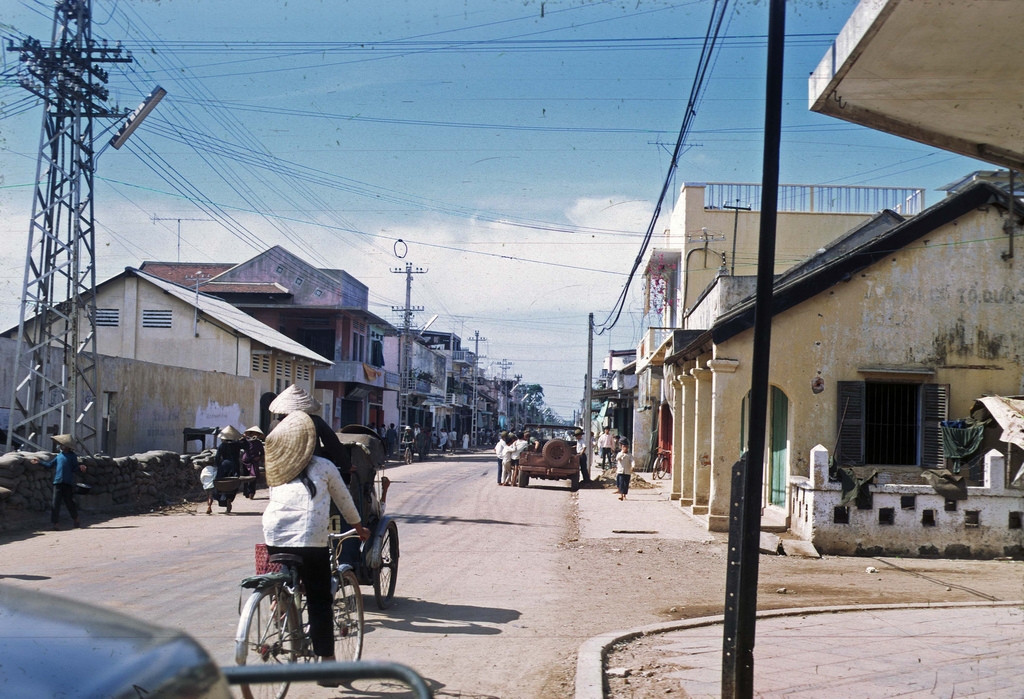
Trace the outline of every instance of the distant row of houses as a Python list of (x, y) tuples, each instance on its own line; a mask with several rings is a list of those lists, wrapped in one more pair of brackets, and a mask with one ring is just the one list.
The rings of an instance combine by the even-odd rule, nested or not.
[[(183, 449), (186, 429), (193, 435), (230, 424), (243, 428), (256, 423), (268, 431), (270, 423), (269, 403), (291, 383), (308, 391), (322, 403), (322, 416), (336, 429), (349, 424), (401, 426), (397, 398), (400, 390), (407, 391), (409, 423), (463, 434), (471, 428), (474, 409), (480, 430), (496, 427), (504, 407), (500, 382), (484, 377), (474, 354), (461, 348), (461, 339), (451, 332), (416, 333), (409, 341), (409, 376), (399, 376), (399, 333), (393, 325), (368, 310), (369, 287), (341, 269), (319, 269), (281, 247), (274, 247), (239, 264), (146, 262), (99, 283), (95, 300), (95, 323), (101, 378), (99, 441), (96, 448), (114, 455), (158, 449)], [(0, 343), (0, 401), (9, 398), (14, 377), (11, 370), (19, 329), (11, 328)], [(0, 422), (5, 429), (10, 408), (0, 408)]]

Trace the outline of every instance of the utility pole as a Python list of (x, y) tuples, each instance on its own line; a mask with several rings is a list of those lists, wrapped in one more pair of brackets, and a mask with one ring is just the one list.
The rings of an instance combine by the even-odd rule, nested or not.
[(413, 275), (427, 273), (425, 269), (406, 263), (404, 268), (391, 268), (391, 273), (406, 274), (406, 294), (404, 307), (392, 307), (393, 312), (402, 312), (403, 316), (399, 348), (399, 364), (400, 368), (399, 397), (400, 427), (409, 426), (408, 415), (410, 393), (415, 387), (415, 380), (412, 376), (411, 365), (411, 327), (414, 313), (424, 311), (423, 306), (411, 306), (411, 294)]
[(786, 0), (770, 0), (768, 28), (762, 198), (760, 221), (752, 354), (748, 452), (731, 469), (732, 477), (723, 637), (721, 696), (725, 699), (747, 699), (753, 696), (759, 545), (768, 396), (772, 321), (772, 302), (778, 201)]
[[(522, 402), (514, 403), (516, 406), (515, 412), (516, 416), (516, 424), (521, 427), (522, 419)], [(512, 392), (514, 396), (519, 389), (522, 378), (522, 374), (516, 374), (512, 376), (515, 383)], [(527, 419), (529, 419), (529, 414), (527, 414)]]
[(204, 273), (201, 271), (197, 271), (195, 275), (189, 275), (185, 277), (186, 281), (195, 281), (195, 296), (194, 319), (194, 337), (199, 337), (198, 328), (199, 298), (199, 288), (202, 283), (212, 278), (212, 276)]
[[(49, 47), (30, 36), (17, 45), (10, 41), (6, 50), (20, 52), (20, 85), (43, 101), (44, 111), (23, 283), (7, 442), (7, 447), (50, 449), (49, 437), (56, 431), (69, 434), (86, 453), (99, 450), (97, 398), (101, 398), (95, 328), (96, 257), (93, 195), (96, 157), (93, 124), (96, 118), (124, 118), (127, 112), (108, 108), (108, 75), (101, 65), (132, 62), (131, 53), (92, 38), (90, 0), (56, 0)], [(50, 359), (55, 355), (63, 355), (57, 362)]]
[(592, 459), (593, 452), (592, 435), (592, 396), (593, 378), (592, 374), (593, 358), (594, 314), (590, 313), (588, 319), (588, 352), (584, 404), (582, 412), (582, 427), (584, 431), (586, 456), (589, 463)]
[(737, 242), (738, 224), (738, 215), (740, 210), (751, 211), (752, 207), (747, 207), (739, 206), (739, 199), (736, 200), (736, 205), (723, 205), (722, 209), (731, 209), (735, 211), (734, 220), (734, 231), (732, 239), (732, 252), (730, 260), (730, 276), (735, 276), (735, 262)]
[(187, 221), (210, 222), (214, 219), (206, 218), (160, 217), (153, 215), (151, 220), (155, 223), (162, 221), (177, 221), (177, 262), (181, 263), (181, 221)]
[(472, 339), (475, 344), (473, 368), (473, 387), (471, 417), (471, 440), (474, 447), (478, 446), (478, 389), (477, 385), (478, 381), (478, 377), (477, 372), (480, 358), (479, 351), (479, 343), (488, 339), (480, 336), (479, 330), (476, 330)]
[(501, 370), (500, 381), (503, 390), (505, 394), (505, 410), (507, 427), (508, 431), (514, 429), (511, 423), (510, 410), (510, 393), (506, 386), (508, 369), (510, 369), (514, 364), (506, 359), (502, 359), (496, 366)]

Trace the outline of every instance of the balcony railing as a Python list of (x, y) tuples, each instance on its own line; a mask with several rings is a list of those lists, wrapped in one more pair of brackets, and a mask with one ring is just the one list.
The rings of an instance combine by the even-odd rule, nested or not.
[[(873, 214), (885, 209), (891, 209), (902, 215), (916, 215), (924, 209), (924, 189), (894, 187), (780, 184), (778, 210), (784, 212), (830, 213), (839, 214)], [(761, 185), (754, 183), (705, 183), (704, 209), (722, 209), (727, 205), (750, 207), (754, 212), (761, 209)]]
[(385, 372), (381, 369), (377, 369), (378, 374), (375, 379), (368, 378), (363, 362), (353, 361), (337, 361), (330, 368), (317, 370), (315, 377), (316, 381), (331, 382), (352, 382), (381, 387), (385, 387)]
[(637, 355), (638, 359), (644, 359), (648, 357), (657, 350), (660, 345), (670, 336), (674, 329), (666, 327), (649, 327), (642, 337), (641, 341), (638, 347)]
[(468, 364), (472, 363), (474, 360), (474, 356), (473, 352), (466, 350), (456, 350), (452, 352), (452, 358), (453, 362)]

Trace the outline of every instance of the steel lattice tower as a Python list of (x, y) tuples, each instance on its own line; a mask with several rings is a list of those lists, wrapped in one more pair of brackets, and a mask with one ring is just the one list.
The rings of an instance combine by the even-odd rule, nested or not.
[(87, 453), (99, 450), (97, 398), (100, 392), (95, 326), (96, 260), (93, 193), (95, 168), (94, 119), (124, 117), (124, 113), (106, 108), (108, 74), (99, 64), (131, 62), (131, 54), (123, 55), (120, 46), (97, 45), (92, 38), (90, 0), (56, 0), (50, 47), (30, 38), (7, 49), (21, 53), (20, 84), (45, 103), (26, 260), (7, 447), (50, 448), (49, 435), (68, 432)]

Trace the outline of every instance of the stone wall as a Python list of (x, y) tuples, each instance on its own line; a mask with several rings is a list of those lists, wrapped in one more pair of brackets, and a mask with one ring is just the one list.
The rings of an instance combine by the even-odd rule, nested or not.
[(862, 510), (853, 502), (841, 507), (841, 484), (828, 481), (829, 453), (825, 446), (817, 445), (810, 453), (811, 477), (790, 476), (790, 530), (799, 537), (810, 541), (821, 553), (835, 555), (966, 558), (1024, 558), (1024, 490), (1006, 486), (1005, 456), (995, 449), (985, 455), (984, 486), (966, 486), (966, 499), (948, 500), (929, 485), (913, 485), (893, 481), (890, 474), (881, 472), (869, 486), (871, 500)]
[[(86, 473), (78, 475), (78, 482), (91, 486), (89, 494), (77, 496), (79, 506), (86, 511), (99, 511), (128, 506), (150, 506), (180, 502), (182, 498), (202, 490), (191, 455), (180, 456), (171, 451), (150, 451), (144, 453), (116, 458), (105, 456), (79, 456), (80, 463), (86, 466)], [(32, 463), (32, 459), (49, 460), (54, 454), (46, 452), (13, 452), (0, 456), (0, 531), (16, 529), (38, 520), (38, 515), (49, 511), (52, 497), (54, 471)]]

